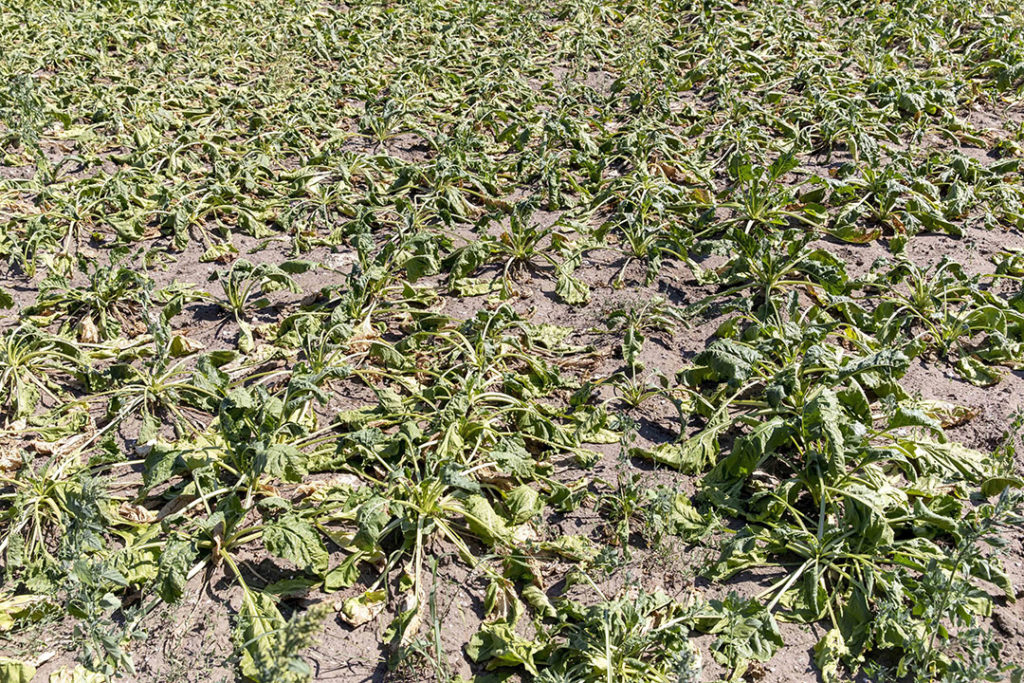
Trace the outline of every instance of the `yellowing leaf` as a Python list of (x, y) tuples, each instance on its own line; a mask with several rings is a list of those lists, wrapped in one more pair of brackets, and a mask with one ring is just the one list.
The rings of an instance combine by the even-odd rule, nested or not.
[(48, 683), (105, 683), (105, 679), (103, 675), (98, 673), (88, 671), (79, 664), (73, 669), (69, 669), (65, 666), (49, 675)]
[(375, 619), (384, 609), (386, 602), (386, 590), (373, 590), (347, 599), (342, 602), (339, 610), (341, 618), (353, 628), (358, 627)]
[(155, 521), (157, 517), (157, 513), (142, 506), (126, 502), (122, 502), (118, 509), (118, 514), (125, 519), (131, 522), (139, 524), (146, 524)]
[(0, 657), (0, 683), (28, 683), (36, 676), (36, 668), (32, 664), (4, 657)]
[(81, 342), (90, 344), (94, 344), (100, 342), (100, 334), (98, 329), (91, 317), (87, 316), (80, 321), (78, 328), (78, 337)]

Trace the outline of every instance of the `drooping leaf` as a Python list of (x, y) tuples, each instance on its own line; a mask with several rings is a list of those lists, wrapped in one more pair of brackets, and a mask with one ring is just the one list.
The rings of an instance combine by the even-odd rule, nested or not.
[(473, 662), (484, 663), (488, 670), (504, 666), (523, 666), (527, 671), (535, 676), (539, 674), (535, 658), (542, 646), (534, 642), (517, 635), (509, 623), (498, 622), (490, 624), (485, 624), (470, 640), (465, 649), (467, 655)]
[(969, 382), (977, 386), (985, 387), (994, 385), (998, 383), (1002, 380), (1002, 373), (997, 370), (986, 365), (972, 356), (963, 356), (954, 366), (959, 375)]
[(167, 481), (182, 464), (180, 450), (174, 445), (158, 441), (157, 443), (153, 444), (145, 458), (143, 473), (143, 483), (146, 488), (151, 488)]
[(327, 572), (324, 578), (324, 591), (331, 592), (352, 586), (359, 580), (360, 574), (358, 563), (362, 556), (362, 553), (358, 552), (349, 556), (341, 563)]
[(631, 457), (638, 457), (672, 467), (686, 474), (696, 474), (702, 472), (707, 466), (716, 462), (719, 453), (718, 436), (727, 425), (723, 422), (709, 425), (695, 435), (680, 442), (659, 444), (651, 449), (635, 447), (630, 450)]
[(925, 439), (899, 439), (896, 446), (904, 453), (910, 466), (918, 474), (936, 473), (942, 476), (979, 483), (996, 474), (993, 462), (989, 455), (954, 442), (941, 443)]
[(839, 680), (838, 670), (843, 658), (848, 656), (850, 652), (846, 645), (840, 630), (834, 627), (820, 638), (814, 648), (814, 660), (820, 671), (823, 683), (834, 683)]
[(835, 393), (829, 389), (823, 389), (810, 401), (805, 405), (803, 415), (803, 426), (811, 438), (820, 439), (825, 443), (829, 473), (835, 476), (845, 471), (845, 442), (840, 424), (843, 418), (838, 400)]
[(246, 595), (237, 617), (234, 638), (238, 650), (241, 654), (240, 668), (243, 674), (257, 683), (306, 683), (312, 678), (312, 670), (299, 654), (312, 643), (331, 607), (326, 603), (321, 603), (295, 615), (289, 620), (284, 619), (272, 597), (262, 592), (251, 592)]

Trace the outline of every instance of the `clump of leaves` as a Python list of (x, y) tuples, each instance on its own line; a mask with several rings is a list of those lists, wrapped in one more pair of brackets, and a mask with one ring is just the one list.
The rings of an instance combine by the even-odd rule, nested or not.
[(215, 271), (210, 279), (221, 284), (222, 295), (212, 297), (224, 311), (232, 315), (240, 330), (239, 343), (239, 350), (245, 353), (251, 352), (255, 346), (249, 317), (251, 308), (261, 309), (271, 304), (265, 295), (275, 291), (283, 290), (295, 293), (302, 291), (290, 275), (307, 271), (313, 265), (307, 261), (284, 261), (280, 264), (266, 263), (255, 264), (245, 259), (236, 259), (227, 271)]
[[(701, 481), (701, 496), (720, 511), (746, 520), (746, 528), (725, 541), (720, 558), (707, 575), (722, 581), (750, 568), (775, 565), (786, 570), (761, 596), (769, 610), (777, 610), (779, 618), (800, 622), (829, 621), (832, 629), (819, 645), (820, 664), (833, 671), (838, 660), (854, 665), (873, 647), (915, 648), (915, 639), (873, 641), (860, 624), (882, 604), (903, 605), (902, 614), (911, 614), (905, 583), (936, 572), (952, 577), (963, 569), (940, 543), (965, 547), (959, 521), (965, 514), (963, 486), (1005, 488), (1005, 470), (990, 457), (944, 440), (940, 419), (912, 406), (895, 381), (906, 368), (906, 358), (890, 351), (852, 354), (826, 341), (834, 322), (805, 320), (792, 305), (789, 314), (798, 321), (778, 326), (752, 319), (738, 339), (715, 341), (681, 376), (685, 384), (699, 389), (706, 402), (693, 404), (709, 421), (703, 431), (679, 446), (688, 453), (728, 432), (735, 435), (732, 446)], [(1010, 599), (1014, 598), (1009, 582), (996, 557), (974, 555), (967, 575), (993, 583)], [(969, 609), (984, 609), (992, 598), (974, 591), (982, 600)], [(883, 408), (881, 419), (871, 405), (877, 401)], [(883, 629), (879, 616), (872, 623)]]
[(585, 606), (569, 600), (558, 601), (557, 623), (545, 628), (532, 641), (517, 635), (512, 625), (506, 622), (496, 622), (485, 626), (471, 639), (466, 651), (471, 659), (492, 669), (503, 667), (522, 667), (540, 682), (583, 681), (590, 683), (604, 683), (614, 681), (634, 681), (648, 683), (690, 682), (699, 680), (702, 666), (700, 656), (690, 643), (688, 625), (693, 619), (688, 609), (664, 596), (637, 591), (612, 600), (603, 599), (596, 604)]
[(86, 365), (79, 350), (73, 345), (64, 340), (45, 333), (30, 325), (24, 325), (0, 331), (0, 405), (6, 422), (30, 417), (44, 397), (51, 404), (60, 404), (65, 390), (56, 381), (57, 376), (72, 377), (82, 373)]
[(74, 286), (70, 277), (53, 272), (41, 282), (35, 305), (25, 309), (24, 314), (45, 320), (55, 316), (61, 320), (60, 331), (62, 335), (71, 335), (88, 344), (115, 338), (123, 332), (127, 337), (133, 337), (145, 331), (148, 323), (140, 318), (148, 302), (153, 286), (152, 280), (144, 274), (124, 265), (127, 254), (115, 252), (111, 256), (111, 265), (100, 265), (79, 254), (77, 268), (89, 279), (86, 287)]

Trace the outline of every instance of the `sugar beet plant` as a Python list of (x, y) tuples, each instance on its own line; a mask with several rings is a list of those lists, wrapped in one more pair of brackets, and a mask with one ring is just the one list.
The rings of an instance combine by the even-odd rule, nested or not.
[[(809, 658), (823, 680), (993, 681), (1019, 678), (1020, 642), (989, 627), (1017, 598), (1012, 565), (1000, 561), (1021, 542), (1019, 428), (993, 387), (1015, 390), (1024, 360), (1023, 14), (1005, 0), (795, 0), (743, 3), (679, 0), (241, 2), (0, 0), (0, 642), (0, 680), (28, 681), (44, 663), (58, 680), (170, 679), (176, 670), (228, 666), (243, 681), (304, 681), (348, 670), (356, 680), (387, 670), (413, 680), (648, 681), (759, 680), (789, 643), (790, 621), (819, 634)], [(217, 596), (223, 652), (190, 635), (202, 595)], [(376, 647), (364, 672), (330, 645), (372, 632)], [(146, 637), (174, 651), (165, 671), (148, 670), (136, 653)]]

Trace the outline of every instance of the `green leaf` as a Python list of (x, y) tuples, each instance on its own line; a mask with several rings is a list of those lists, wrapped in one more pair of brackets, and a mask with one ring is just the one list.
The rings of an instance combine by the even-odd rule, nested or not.
[(544, 504), (539, 495), (534, 489), (524, 484), (515, 489), (506, 496), (505, 503), (509, 511), (512, 523), (517, 526), (539, 515), (544, 508)]
[(369, 552), (374, 551), (377, 547), (384, 529), (390, 521), (391, 517), (387, 500), (380, 496), (375, 495), (360, 505), (356, 517), (358, 529), (353, 539), (353, 543), (357, 548)]
[(177, 469), (183, 466), (183, 462), (180, 458), (182, 452), (175, 446), (162, 442), (153, 444), (145, 459), (143, 467), (143, 483), (146, 489), (150, 489), (171, 478)]
[(360, 574), (358, 563), (363, 556), (363, 552), (355, 552), (334, 568), (327, 572), (324, 578), (324, 591), (331, 592), (352, 586), (359, 580)]
[(321, 537), (310, 522), (297, 514), (288, 514), (265, 526), (263, 532), (263, 542), (268, 551), (277, 556), (290, 561), (302, 569), (314, 573), (323, 573), (328, 569), (329, 557)]
[(774, 618), (767, 609), (755, 600), (742, 598), (732, 591), (724, 601), (712, 600), (708, 603), (711, 614), (698, 621), (698, 628), (717, 637), (711, 646), (713, 657), (724, 666), (736, 668), (751, 660), (767, 661), (782, 647), (783, 641)]
[(257, 451), (255, 468), (257, 472), (278, 478), (284, 481), (295, 483), (301, 482), (308, 472), (306, 465), (306, 456), (292, 444), (274, 444), (264, 449), (260, 447)]
[(194, 564), (198, 554), (194, 541), (175, 536), (168, 540), (159, 558), (157, 574), (155, 584), (158, 595), (167, 603), (174, 603), (181, 597), (188, 575)]
[(464, 513), (471, 531), (485, 543), (491, 545), (507, 541), (512, 534), (505, 521), (499, 517), (487, 499), (480, 495), (473, 494), (467, 497), (463, 503)]

